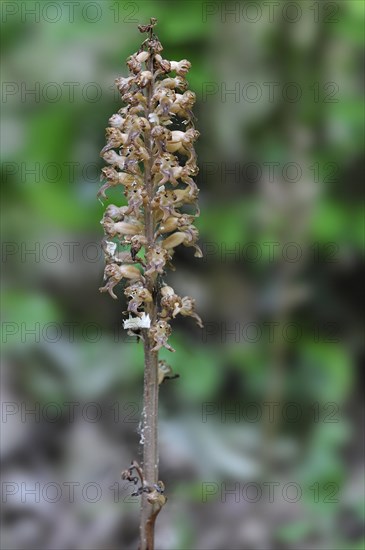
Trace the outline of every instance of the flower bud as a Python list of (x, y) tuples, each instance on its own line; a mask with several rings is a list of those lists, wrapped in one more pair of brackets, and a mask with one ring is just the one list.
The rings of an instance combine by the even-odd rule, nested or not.
[(121, 238), (125, 235), (134, 235), (142, 232), (143, 228), (142, 224), (135, 224), (122, 221), (118, 222), (114, 222), (113, 220), (106, 218), (103, 223), (106, 233), (112, 237), (116, 235)]
[(143, 51), (136, 55), (136, 59), (139, 63), (146, 62), (149, 57), (149, 52), (145, 51)]
[(174, 289), (171, 287), (167, 285), (164, 285), (161, 289), (161, 295), (165, 297), (166, 296), (170, 296), (175, 294)]
[(117, 207), (116, 205), (110, 204), (107, 208), (104, 215), (104, 219), (106, 218), (110, 218), (115, 221), (119, 221), (123, 219), (128, 207), (127, 206)]
[(141, 273), (138, 269), (137, 267), (130, 265), (123, 265), (125, 266), (120, 266), (120, 272), (124, 278), (132, 280), (136, 279), (140, 279), (142, 277)]
[(122, 128), (125, 121), (125, 118), (119, 114), (114, 114), (110, 117), (109, 122), (110, 126), (121, 129)]
[(181, 244), (186, 240), (186, 237), (184, 233), (180, 232), (177, 232), (164, 239), (162, 243), (163, 248), (168, 249), (172, 249)]

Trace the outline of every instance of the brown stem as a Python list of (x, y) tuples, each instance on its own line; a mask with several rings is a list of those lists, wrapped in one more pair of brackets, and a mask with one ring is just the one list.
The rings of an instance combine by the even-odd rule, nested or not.
[[(150, 351), (153, 346), (147, 334), (145, 334), (144, 351), (145, 356), (144, 387), (142, 422), (143, 452), (143, 469), (144, 483), (149, 486), (156, 484), (158, 480), (158, 383), (157, 375), (158, 365), (158, 353)], [(154, 546), (154, 522), (157, 511), (154, 506), (147, 501), (148, 494), (142, 493), (140, 524), (140, 550), (153, 550)]]
[[(143, 466), (144, 483), (151, 487), (158, 482), (158, 356), (158, 352), (151, 351), (154, 345), (150, 338), (148, 329), (143, 329), (144, 343), (144, 383), (142, 425)], [(144, 209), (145, 233), (147, 241), (147, 248), (153, 246), (155, 229), (152, 210), (150, 206), (153, 196), (153, 185), (151, 171), (153, 160), (153, 150), (150, 131), (146, 130), (144, 135), (146, 148), (150, 159), (145, 163), (144, 172), (144, 182), (147, 195), (147, 203)], [(159, 509), (156, 505), (150, 504), (147, 499), (148, 495), (143, 492), (141, 503), (140, 528), (140, 545), (139, 550), (154, 550), (154, 525)], [(146, 285), (153, 297), (153, 302), (146, 304), (146, 313), (150, 315), (151, 325), (155, 322), (157, 315), (156, 290), (156, 276), (146, 276)], [(153, 82), (146, 87), (147, 108), (146, 113), (147, 120), (151, 107), (151, 99), (153, 91)], [(147, 69), (153, 72), (152, 53), (147, 64)]]

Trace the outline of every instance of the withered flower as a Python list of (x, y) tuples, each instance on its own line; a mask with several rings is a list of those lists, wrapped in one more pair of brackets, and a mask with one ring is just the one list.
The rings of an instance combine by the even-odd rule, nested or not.
[(114, 287), (124, 278), (134, 281), (142, 278), (141, 273), (136, 266), (130, 265), (107, 264), (104, 271), (104, 279), (107, 279), (107, 284), (103, 287), (99, 288), (100, 292), (108, 292), (114, 299), (118, 299), (117, 298), (113, 291)]

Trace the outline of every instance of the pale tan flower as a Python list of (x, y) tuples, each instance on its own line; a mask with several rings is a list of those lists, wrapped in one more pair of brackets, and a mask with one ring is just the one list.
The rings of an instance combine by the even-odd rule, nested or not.
[(190, 69), (191, 68), (191, 64), (188, 60), (184, 59), (178, 62), (176, 61), (171, 61), (170, 63), (171, 71), (175, 71), (177, 75), (185, 77), (185, 76)]

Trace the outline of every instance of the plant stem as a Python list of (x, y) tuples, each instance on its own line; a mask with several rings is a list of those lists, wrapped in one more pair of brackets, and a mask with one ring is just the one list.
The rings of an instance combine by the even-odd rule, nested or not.
[[(157, 373), (158, 367), (158, 353), (150, 351), (153, 346), (148, 337), (145, 337), (144, 350), (145, 357), (143, 409), (142, 420), (143, 448), (143, 468), (144, 482), (150, 486), (156, 484), (158, 480), (158, 383)], [(154, 524), (157, 512), (153, 505), (148, 502), (146, 493), (143, 493), (141, 503), (140, 530), (140, 550), (153, 550), (154, 546)]]
[[(154, 345), (150, 338), (148, 329), (143, 329), (144, 343), (144, 381), (142, 427), (143, 461), (143, 472), (145, 485), (152, 486), (158, 482), (158, 352), (151, 351)], [(154, 217), (150, 204), (153, 198), (153, 184), (151, 174), (151, 169), (153, 161), (153, 154), (150, 130), (146, 130), (144, 135), (146, 148), (150, 159), (145, 163), (144, 172), (144, 182), (147, 195), (147, 203), (144, 209), (145, 231), (147, 242), (147, 247), (151, 247), (154, 243)], [(156, 506), (149, 503), (147, 499), (148, 495), (143, 492), (141, 503), (140, 528), (140, 550), (154, 550), (154, 528), (155, 520), (159, 510)], [(150, 317), (152, 325), (155, 321), (157, 316), (156, 289), (156, 276), (146, 276), (146, 286), (153, 297), (153, 302), (146, 304), (146, 312)], [(151, 107), (151, 99), (153, 91), (153, 81), (146, 88), (147, 109), (146, 114), (147, 120)], [(151, 56), (148, 62), (148, 70), (153, 71), (153, 64)]]

